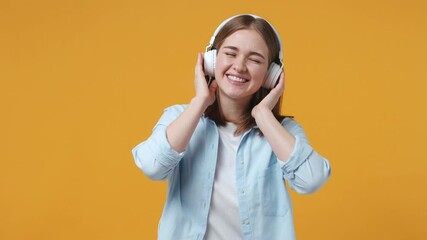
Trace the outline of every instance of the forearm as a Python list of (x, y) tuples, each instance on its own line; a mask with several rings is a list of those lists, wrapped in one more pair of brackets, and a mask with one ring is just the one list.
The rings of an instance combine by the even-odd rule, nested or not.
[(295, 146), (295, 137), (285, 128), (281, 125), (274, 116), (270, 109), (266, 108), (256, 108), (253, 112), (253, 116), (258, 126), (269, 143), (278, 158), (283, 161), (287, 161), (289, 158)]
[(200, 118), (204, 112), (208, 105), (204, 99), (200, 98), (193, 98), (188, 106), (180, 116), (167, 127), (166, 133), (168, 141), (172, 148), (178, 152), (183, 152), (187, 146), (196, 127)]

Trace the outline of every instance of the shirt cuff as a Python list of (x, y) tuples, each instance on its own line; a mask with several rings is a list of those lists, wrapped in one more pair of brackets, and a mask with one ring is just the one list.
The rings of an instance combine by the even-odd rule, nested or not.
[(180, 153), (173, 149), (167, 139), (166, 130), (166, 126), (164, 129), (158, 130), (158, 137), (157, 135), (158, 142), (157, 143), (160, 149), (159, 148), (158, 154), (158, 158), (156, 158), (160, 164), (164, 166), (169, 167), (177, 165), (184, 155), (185, 151), (184, 151)]
[(295, 176), (294, 171), (309, 157), (313, 150), (311, 146), (300, 138), (298, 134), (295, 137), (295, 145), (293, 150), (287, 161), (283, 161), (279, 159), (278, 160), (283, 173), (283, 178), (291, 180), (295, 178)]

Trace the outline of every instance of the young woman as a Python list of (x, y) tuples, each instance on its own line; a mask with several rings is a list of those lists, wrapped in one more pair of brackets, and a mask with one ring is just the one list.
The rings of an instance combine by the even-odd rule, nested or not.
[[(280, 38), (276, 30), (265, 20), (255, 15), (238, 15), (224, 21), (217, 29), (205, 54), (199, 54), (195, 70), (195, 95), (188, 105), (177, 105), (167, 108), (154, 128), (151, 136), (132, 150), (136, 164), (150, 178), (156, 180), (168, 180), (168, 190), (167, 199), (159, 225), (158, 239), (165, 240), (174, 239), (225, 239), (229, 240), (248, 239), (295, 239), (291, 201), (285, 183), (286, 179), (290, 188), (302, 194), (312, 193), (319, 189), (330, 176), (330, 163), (311, 147), (301, 126), (290, 117), (283, 117), (279, 114), (281, 98), (284, 88), (284, 75), (281, 71), (282, 63), (282, 48)], [(212, 82), (206, 82), (206, 75), (211, 75)]]

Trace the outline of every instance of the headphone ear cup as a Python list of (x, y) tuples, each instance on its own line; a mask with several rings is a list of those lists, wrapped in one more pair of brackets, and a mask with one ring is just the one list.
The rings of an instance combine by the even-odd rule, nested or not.
[(211, 77), (215, 77), (215, 73), (216, 57), (216, 49), (212, 49), (214, 50), (210, 50), (204, 53), (204, 70), (205, 74)]
[(263, 87), (267, 89), (271, 89), (274, 88), (282, 72), (282, 67), (279, 65), (273, 62), (270, 66), (265, 80), (263, 84)]

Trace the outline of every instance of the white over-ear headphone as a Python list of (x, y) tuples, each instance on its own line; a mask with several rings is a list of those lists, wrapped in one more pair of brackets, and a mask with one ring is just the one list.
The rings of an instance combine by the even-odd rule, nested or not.
[[(207, 75), (211, 77), (215, 77), (215, 70), (217, 50), (212, 48), (216, 37), (218, 33), (226, 23), (235, 18), (243, 15), (237, 15), (227, 19), (218, 26), (210, 40), (209, 44), (206, 48), (206, 51), (204, 55), (204, 70)], [(280, 64), (273, 62), (271, 63), (265, 79), (263, 85), (264, 88), (270, 89), (274, 88), (279, 77), (282, 72), (283, 62), (283, 54), (282, 43), (279, 35), (275, 28), (268, 21), (263, 19), (268, 23), (274, 31), (278, 39), (280, 45), (279, 58)], [(251, 16), (255, 18), (264, 19), (259, 16), (249, 14), (244, 14)]]

